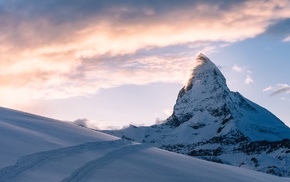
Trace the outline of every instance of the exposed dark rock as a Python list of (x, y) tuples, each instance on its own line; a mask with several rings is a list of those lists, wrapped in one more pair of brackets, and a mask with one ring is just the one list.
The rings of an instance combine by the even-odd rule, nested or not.
[(261, 141), (257, 141), (251, 142), (246, 144), (244, 143), (239, 146), (240, 147), (234, 150), (237, 151), (245, 153), (248, 155), (253, 154), (259, 154), (263, 152), (267, 152), (265, 153), (268, 154), (281, 148), (290, 149), (290, 140), (288, 139), (284, 139), (280, 141), (267, 141), (265, 140)]
[(191, 126), (193, 129), (198, 129), (202, 128), (206, 126), (206, 124), (202, 123), (197, 123)]
[(189, 153), (188, 154), (188, 155), (193, 156), (217, 156), (221, 155), (223, 151), (222, 150), (220, 147), (219, 148), (213, 149), (206, 149), (194, 150)]

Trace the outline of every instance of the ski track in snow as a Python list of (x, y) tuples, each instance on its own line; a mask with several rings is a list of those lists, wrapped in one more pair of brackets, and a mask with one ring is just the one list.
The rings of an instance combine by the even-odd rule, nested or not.
[(97, 142), (91, 142), (78, 145), (46, 151), (40, 152), (35, 153), (20, 157), (14, 165), (6, 167), (0, 169), (0, 181), (3, 182), (10, 181), (14, 178), (18, 176), (20, 174), (36, 166), (50, 160), (51, 159), (56, 158), (60, 158), (76, 154), (85, 151), (95, 150), (112, 146), (115, 147), (120, 147), (125, 145), (132, 144), (132, 142), (125, 140), (119, 139), (121, 140), (116, 140)]
[(83, 181), (83, 179), (87, 176), (94, 170), (96, 170), (102, 167), (116, 159), (136, 151), (142, 150), (149, 147), (148, 145), (140, 144), (134, 144), (136, 145), (131, 145), (120, 148), (110, 152), (101, 157), (86, 163), (82, 166), (74, 171), (70, 176), (62, 180), (62, 182), (74, 182)]

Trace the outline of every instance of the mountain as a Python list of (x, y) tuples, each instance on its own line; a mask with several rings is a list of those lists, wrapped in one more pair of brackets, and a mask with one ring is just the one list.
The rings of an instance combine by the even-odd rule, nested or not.
[(110, 131), (104, 131), (107, 133), (134, 141), (146, 143), (151, 145), (157, 147), (178, 153), (184, 154), (211, 161), (256, 170), (276, 175), (290, 177), (290, 129), (280, 120), (266, 109), (243, 97), (240, 93), (230, 91), (227, 86), (225, 77), (213, 62), (207, 57), (201, 53), (196, 58), (195, 63), (188, 81), (178, 94), (173, 113), (163, 124), (150, 126), (139, 127), (131, 126), (122, 130)]
[(205, 161), (155, 148), (151, 146), (130, 141), (111, 136), (100, 132), (55, 120), (9, 109), (4, 108), (0, 108), (0, 181), (5, 182), (22, 181), (20, 182), (41, 181), (60, 181), (64, 182), (73, 181), (159, 181), (212, 181), (223, 182), (232, 181), (239, 182), (248, 181), (267, 182), (290, 181), (289, 178), (281, 178), (274, 176), (245, 169)]

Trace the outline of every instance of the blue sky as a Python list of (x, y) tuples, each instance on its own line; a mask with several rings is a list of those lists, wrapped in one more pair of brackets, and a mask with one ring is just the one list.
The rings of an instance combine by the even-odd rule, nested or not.
[(101, 128), (108, 127), (119, 127), (130, 124), (149, 125), (166, 118), (172, 109), (177, 95), (183, 84), (198, 52), (203, 52), (221, 69), (231, 90), (236, 91), (271, 111), (289, 126), (290, 86), (290, 2), (269, 0), (249, 1), (228, 1), (222, 0), (210, 1), (146, 1), (97, 1), (65, 0), (21, 1), (15, 0), (5, 1), (1, 0), (0, 5), (0, 18), (2, 23), (0, 31), (1, 44), (0, 81), (0, 105), (59, 119), (72, 121), (81, 118), (87, 118), (94, 125)]

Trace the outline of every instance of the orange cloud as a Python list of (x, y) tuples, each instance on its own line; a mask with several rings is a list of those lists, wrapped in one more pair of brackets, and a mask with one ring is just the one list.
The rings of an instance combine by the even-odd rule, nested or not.
[[(139, 56), (137, 51), (176, 45), (201, 42), (214, 42), (218, 41), (233, 42), (253, 37), (264, 32), (269, 25), (276, 21), (290, 17), (290, 3), (286, 1), (263, 1), (247, 1), (237, 4), (233, 3), (226, 8), (217, 2), (209, 4), (201, 1), (187, 6), (170, 7), (166, 10), (159, 10), (154, 7), (145, 5), (136, 10), (128, 4), (112, 6), (108, 5), (102, 9), (101, 13), (91, 12), (84, 15), (78, 13), (72, 5), (64, 5), (68, 9), (56, 11), (39, 11), (42, 2), (37, 2), (34, 8), (21, 9), (17, 12), (5, 12), (0, 18), (6, 26), (0, 31), (1, 46), (0, 63), (0, 101), (6, 100), (8, 94), (17, 100), (33, 98), (63, 98), (94, 93), (101, 88), (107, 88), (127, 84), (145, 84), (158, 81), (171, 82), (181, 81), (184, 77), (184, 72), (190, 65), (194, 52), (181, 52), (174, 55), (151, 55)], [(212, 44), (204, 48), (212, 49)], [(130, 58), (122, 57), (129, 54)], [(115, 57), (121, 57), (117, 61)]]

